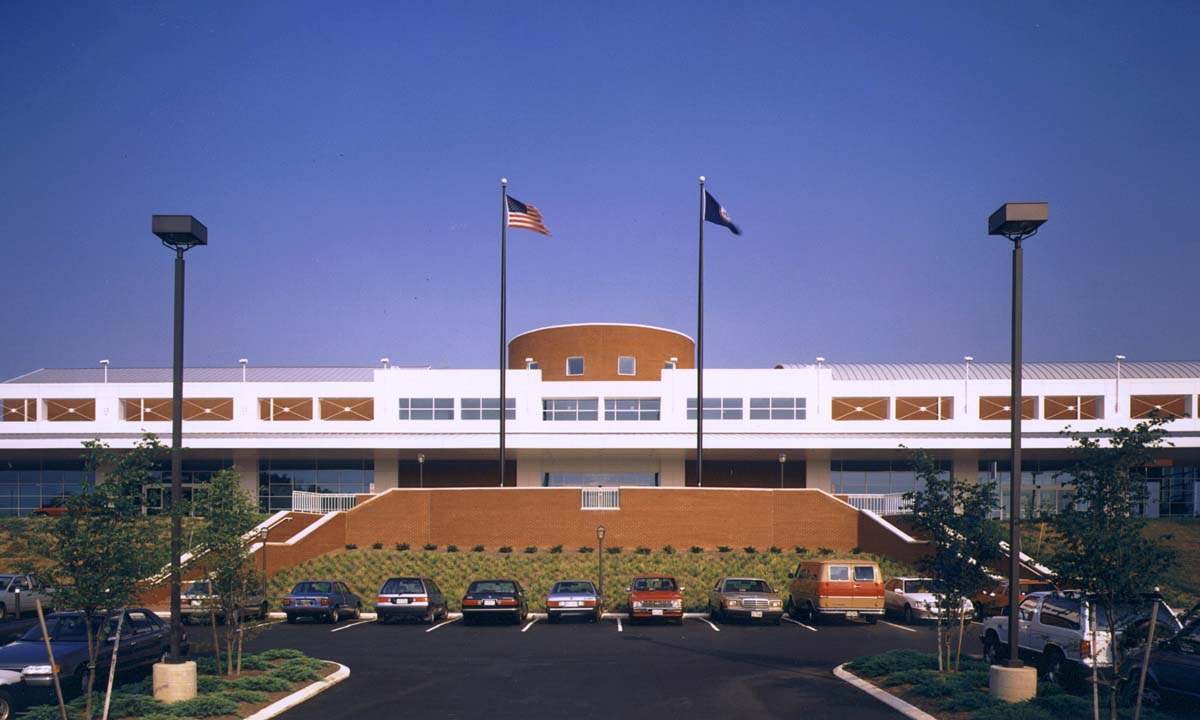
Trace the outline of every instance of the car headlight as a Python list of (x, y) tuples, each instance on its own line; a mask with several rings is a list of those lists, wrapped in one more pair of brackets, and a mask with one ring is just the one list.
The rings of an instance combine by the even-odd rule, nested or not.
[(642, 601), (638, 600), (634, 600), (632, 603), (632, 607), (636, 609), (640, 609), (643, 605)]
[(925, 609), (928, 607), (928, 603), (925, 601), (919, 600), (914, 602), (915, 606), (920, 609)]
[(781, 601), (777, 600), (772, 600), (770, 603), (770, 607), (775, 608), (781, 607), (782, 605)]
[(59, 669), (59, 666), (41, 665), (29, 665), (22, 669), (22, 675), (49, 675), (57, 673)]
[(674, 609), (682, 609), (682, 600), (671, 600), (671, 607)]
[(739, 602), (735, 599), (728, 599), (726, 602), (727, 606), (732, 608), (733, 607), (737, 607), (738, 603)]

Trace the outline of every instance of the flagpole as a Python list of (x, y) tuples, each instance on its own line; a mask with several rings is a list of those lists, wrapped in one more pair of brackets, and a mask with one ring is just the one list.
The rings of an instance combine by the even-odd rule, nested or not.
[(506, 459), (505, 436), (506, 406), (506, 366), (507, 362), (506, 331), (506, 240), (507, 218), (507, 179), (502, 177), (501, 256), (500, 337), (499, 400), (499, 468), (500, 486), (504, 488), (505, 482)]
[(697, 455), (696, 471), (697, 475), (697, 486), (702, 488), (703, 436), (703, 349), (704, 324), (703, 317), (704, 240), (705, 204), (705, 177), (700, 175), (699, 249), (698, 256), (698, 320), (696, 357), (697, 377), (697, 400), (696, 404), (697, 418), (697, 435), (696, 439)]

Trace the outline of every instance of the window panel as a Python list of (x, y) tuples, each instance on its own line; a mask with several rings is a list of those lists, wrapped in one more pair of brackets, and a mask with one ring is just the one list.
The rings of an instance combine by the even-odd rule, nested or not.
[[(704, 403), (703, 420), (738, 420), (743, 419), (743, 398), (728, 398), (704, 397)], [(696, 397), (688, 398), (687, 407), (687, 419), (696, 420)]]
[(37, 399), (24, 399), (6, 398), (0, 404), (0, 422), (32, 422), (37, 420)]
[(543, 399), (543, 420), (550, 421), (593, 421), (598, 419), (598, 398), (575, 399), (567, 398), (565, 399)]
[(568, 357), (566, 360), (566, 376), (582, 376), (584, 373), (584, 357)]
[(1132, 418), (1139, 419), (1158, 417), (1191, 417), (1191, 395), (1130, 395), (1130, 413)]
[(634, 357), (624, 356), (618, 357), (618, 375), (627, 376), (631, 376), (636, 375), (636, 360)]
[(46, 420), (52, 422), (95, 421), (95, 399), (46, 399), (45, 403), (46, 407)]
[[(1011, 420), (1011, 396), (980, 396), (980, 420)], [(1023, 396), (1021, 416), (1023, 420), (1037, 419), (1037, 396)]]
[(331, 421), (370, 421), (374, 419), (374, 398), (320, 398), (320, 408), (322, 420)]
[(398, 398), (398, 420), (454, 420), (454, 398)]
[(605, 420), (628, 421), (656, 421), (660, 419), (661, 400), (657, 398), (610, 399), (605, 399)]
[(801, 420), (806, 419), (806, 398), (750, 398), (750, 420)]
[(953, 419), (953, 397), (896, 397), (895, 402), (895, 414), (897, 420), (944, 420)]
[(889, 397), (852, 397), (840, 398), (834, 397), (832, 401), (832, 419), (836, 421), (875, 420), (887, 420), (889, 416)]
[(311, 421), (313, 417), (313, 398), (259, 398), (260, 419), (268, 421)]
[[(460, 420), (499, 420), (499, 398), (461, 398), (460, 403)], [(515, 403), (515, 398), (506, 398), (506, 420), (514, 420), (516, 416)]]
[(1048, 420), (1075, 420), (1098, 419), (1103, 418), (1103, 396), (1045, 396), (1043, 400), (1043, 417)]

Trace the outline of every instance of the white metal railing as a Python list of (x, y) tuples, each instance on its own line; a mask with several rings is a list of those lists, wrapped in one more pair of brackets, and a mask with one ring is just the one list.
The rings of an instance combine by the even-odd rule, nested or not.
[(619, 488), (589, 487), (581, 487), (581, 510), (620, 510), (620, 503)]
[(882, 516), (904, 514), (911, 510), (911, 501), (906, 501), (901, 493), (890, 493), (886, 494), (851, 494), (846, 496), (847, 503), (861, 510), (868, 510)]
[(332, 493), (319, 493), (299, 491), (292, 491), (292, 511), (301, 513), (322, 514), (351, 510), (355, 507), (357, 495), (349, 493), (336, 494)]

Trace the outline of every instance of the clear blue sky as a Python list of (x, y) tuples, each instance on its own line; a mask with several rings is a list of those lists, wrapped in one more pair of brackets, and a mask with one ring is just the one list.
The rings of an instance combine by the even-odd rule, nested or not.
[(697, 179), (700, 174), (745, 232), (740, 238), (710, 224), (706, 233), (706, 361), (709, 367), (758, 367), (805, 361), (1005, 360), (1008, 355), (1010, 244), (986, 235), (986, 216), (1004, 201), (1047, 200), (1052, 220), (1026, 249), (1026, 359), (1200, 359), (1197, 170), (1200, 166), (1200, 3), (1149, 3), (572, 3), (104, 3), (7, 2), (0, 6), (0, 233), (0, 378), (47, 366), (167, 366), (171, 359), (171, 254), (148, 232), (152, 213), (191, 213), (209, 226), (211, 246), (188, 253), (188, 365), (369, 364), (386, 355), (396, 364), (492, 368), (498, 356), (499, 178), (508, 176), (512, 195), (541, 209), (554, 237), (509, 233), (509, 331), (585, 321), (634, 322), (695, 333)]

